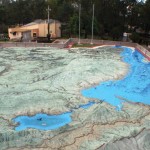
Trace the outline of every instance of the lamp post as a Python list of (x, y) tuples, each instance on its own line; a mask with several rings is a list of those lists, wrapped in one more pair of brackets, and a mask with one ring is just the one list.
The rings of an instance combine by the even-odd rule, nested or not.
[(79, 35), (78, 44), (80, 44), (80, 36), (81, 32), (80, 34), (80, 30), (81, 26), (80, 28), (81, 24), (80, 26), (81, 20), (81, 4), (79, 4)]
[(48, 6), (48, 10), (47, 8), (48, 16), (48, 35), (47, 33), (48, 42), (50, 42), (51, 35), (50, 34), (50, 16), (49, 18), (51, 9), (49, 8), (49, 4)]
[(94, 13), (95, 5), (93, 3), (93, 9), (92, 22), (92, 33), (91, 40), (91, 44), (93, 44), (93, 36), (94, 24)]

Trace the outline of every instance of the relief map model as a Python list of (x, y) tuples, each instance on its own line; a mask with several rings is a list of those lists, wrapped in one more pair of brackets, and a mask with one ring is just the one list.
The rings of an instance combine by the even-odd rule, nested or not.
[(50, 47), (46, 48), (0, 48), (0, 150), (150, 150), (150, 62), (143, 57), (138, 51), (133, 48), (110, 46), (103, 46), (105, 47), (89, 48), (59, 49)]

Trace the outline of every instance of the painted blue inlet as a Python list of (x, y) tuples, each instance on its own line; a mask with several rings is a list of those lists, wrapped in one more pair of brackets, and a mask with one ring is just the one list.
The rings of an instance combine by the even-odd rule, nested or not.
[(124, 50), (121, 54), (121, 55), (126, 63), (130, 64), (130, 70), (126, 77), (121, 80), (114, 81), (110, 81), (104, 82), (98, 85), (98, 86), (83, 90), (82, 93), (85, 97), (92, 98), (96, 98), (104, 101), (116, 107), (117, 110), (121, 110), (122, 106), (122, 100), (120, 99), (126, 99), (133, 102), (138, 102), (150, 105), (150, 63), (147, 63), (143, 62), (144, 57), (137, 51), (133, 51), (129, 48), (124, 48)]
[(94, 102), (90, 102), (88, 103), (83, 105), (79, 105), (79, 108), (87, 109), (93, 105), (94, 104), (96, 103)]
[(18, 116), (18, 117), (14, 119), (14, 121), (19, 123), (19, 127), (18, 125), (15, 129), (16, 131), (20, 131), (24, 130), (28, 128), (33, 128), (41, 130), (52, 130), (57, 129), (71, 122), (72, 121), (71, 116), (71, 112), (68, 112), (63, 114), (57, 115), (53, 115), (41, 114), (37, 114), (34, 116), (29, 117), (27, 116)]

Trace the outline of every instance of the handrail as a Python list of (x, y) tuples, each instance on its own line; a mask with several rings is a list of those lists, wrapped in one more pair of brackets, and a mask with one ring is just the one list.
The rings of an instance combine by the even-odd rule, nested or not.
[(68, 45), (72, 42), (72, 38), (69, 38), (64, 44), (64, 48), (68, 47)]

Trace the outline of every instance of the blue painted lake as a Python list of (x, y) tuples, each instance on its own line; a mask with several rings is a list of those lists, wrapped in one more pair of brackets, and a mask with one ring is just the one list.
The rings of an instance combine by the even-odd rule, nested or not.
[(66, 113), (58, 115), (53, 115), (41, 114), (37, 114), (34, 116), (28, 117), (30, 116), (19, 116), (14, 119), (15, 122), (19, 122), (19, 126), (16, 127), (15, 130), (18, 131), (24, 130), (28, 128), (33, 128), (41, 130), (52, 130), (57, 129), (71, 122), (72, 121), (71, 116), (71, 112), (67, 112), (69, 113)]
[[(123, 102), (125, 98), (126, 99), (133, 102), (138, 102), (150, 105), (150, 63), (146, 62), (143, 61), (144, 57), (137, 51), (133, 51), (129, 48), (123, 48), (123, 52), (120, 54), (122, 57), (123, 61), (129, 64), (129, 71), (128, 73), (123, 79), (115, 81), (109, 81), (100, 83), (98, 86), (87, 89), (81, 91), (82, 95), (89, 98), (98, 98), (96, 99), (102, 100), (108, 103), (113, 106), (115, 106), (117, 110), (121, 110), (123, 106)], [(67, 113), (56, 115), (38, 114), (34, 116), (29, 117), (27, 116), (20, 116), (15, 118), (14, 120), (15, 122), (19, 122), (19, 125), (14, 130), (18, 131), (24, 130), (28, 128), (33, 128), (41, 130), (52, 130), (57, 129), (65, 125), (70, 123), (72, 121), (71, 116), (72, 112), (67, 112)], [(80, 105), (79, 108), (82, 108), (87, 109), (92, 106), (95, 102), (89, 102), (88, 104), (84, 105)]]

